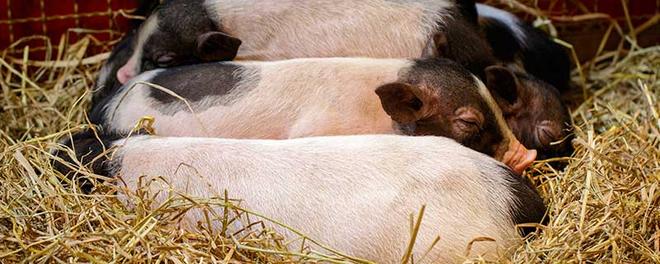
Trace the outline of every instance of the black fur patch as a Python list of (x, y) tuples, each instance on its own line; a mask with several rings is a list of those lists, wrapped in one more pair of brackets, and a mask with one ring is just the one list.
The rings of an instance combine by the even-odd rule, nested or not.
[[(509, 168), (503, 165), (499, 165), (501, 169), (507, 171), (510, 183), (512, 193), (517, 201), (517, 203), (513, 203), (510, 209), (514, 224), (536, 223), (547, 224), (548, 220), (545, 216), (547, 208), (536, 190), (531, 184), (528, 179), (514, 174)], [(536, 231), (536, 228), (532, 227), (521, 227), (519, 230), (523, 236), (525, 236)]]
[(476, 6), (476, 1), (474, 0), (456, 0), (456, 3), (458, 7), (459, 12), (462, 16), (465, 19), (475, 26), (478, 26), (478, 14)]
[[(95, 174), (103, 176), (112, 176), (106, 163), (108, 156), (103, 155), (106, 150), (110, 148), (112, 142), (122, 137), (115, 134), (105, 134), (102, 132), (98, 132), (98, 136), (93, 130), (89, 129), (65, 138), (59, 143), (75, 151), (75, 159), (89, 168)], [(70, 156), (68, 152), (60, 151), (55, 151), (54, 155), (63, 160), (63, 162), (56, 160), (51, 161), (53, 168), (70, 178), (77, 178), (77, 183), (84, 192), (89, 193), (93, 187), (92, 183), (88, 178), (77, 175), (76, 171), (72, 170), (69, 166), (76, 166), (73, 157)]]
[(520, 43), (517, 36), (508, 25), (496, 19), (481, 17), (480, 23), (485, 36), (492, 49), (494, 56), (499, 60), (506, 63), (515, 63), (517, 58), (521, 60), (526, 71), (530, 74), (550, 84), (562, 92), (568, 90), (570, 79), (571, 63), (565, 48), (555, 42), (544, 32), (525, 23), (517, 23), (525, 36), (525, 43)]
[(523, 24), (522, 27), (527, 34), (526, 45), (522, 53), (522, 58), (524, 66), (527, 72), (536, 77), (552, 85), (561, 92), (563, 92), (569, 89), (571, 62), (569, 57), (564, 47), (556, 43), (551, 39), (542, 31), (527, 24)]
[(485, 76), (484, 69), (496, 63), (495, 59), (488, 44), (485, 40), (479, 33), (478, 29), (467, 19), (462, 17), (462, 15), (457, 15), (447, 20), (446, 25), (442, 27), (440, 34), (445, 34), (447, 45), (444, 47), (440, 47), (439, 55), (451, 59), (462, 65), (482, 80)]
[[(222, 63), (212, 63), (200, 64), (169, 68), (159, 73), (152, 78), (151, 82), (167, 88), (178, 95), (192, 102), (198, 101), (210, 96), (221, 96), (230, 93), (242, 78), (237, 74), (242, 68), (242, 66), (228, 62)], [(158, 89), (150, 89), (150, 96), (155, 99), (164, 104), (178, 102), (178, 99)]]
[(504, 23), (496, 19), (486, 18), (481, 18), (480, 20), (484, 34), (493, 51), (493, 55), (499, 60), (510, 63), (514, 62), (518, 53), (521, 52), (522, 48), (513, 31)]
[[(157, 30), (147, 39), (142, 50), (142, 61), (140, 62), (140, 71), (142, 72), (158, 68), (163, 68), (184, 65), (188, 65), (202, 62), (198, 54), (196, 54), (197, 38), (204, 33), (219, 30), (219, 26), (210, 17), (204, 5), (204, 0), (199, 0), (177, 1), (169, 0), (164, 2), (156, 12), (158, 18), (159, 18)], [(173, 58), (167, 65), (158, 65), (157, 59), (161, 53), (168, 53), (172, 54)]]

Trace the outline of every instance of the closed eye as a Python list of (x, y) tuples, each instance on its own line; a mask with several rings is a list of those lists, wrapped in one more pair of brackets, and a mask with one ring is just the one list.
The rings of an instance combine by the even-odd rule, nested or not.
[(462, 119), (460, 118), (455, 121), (457, 121), (457, 125), (463, 130), (476, 131), (480, 131), (481, 129), (479, 125), (478, 121), (474, 120)]
[(173, 54), (168, 53), (157, 57), (156, 62), (156, 64), (160, 67), (167, 67), (172, 66), (173, 62), (174, 62), (175, 58)]

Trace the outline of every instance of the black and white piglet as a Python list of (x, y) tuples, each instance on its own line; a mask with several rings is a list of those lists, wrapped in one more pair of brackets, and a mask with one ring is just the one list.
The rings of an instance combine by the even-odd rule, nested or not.
[(173, 0), (165, 2), (143, 25), (136, 42), (136, 51), (131, 59), (118, 73), (118, 79), (123, 83), (141, 72), (157, 68), (211, 61), (238, 59), (257, 60), (273, 60), (312, 57), (342, 57), (415, 58), (432, 55), (439, 55), (457, 61), (479, 75), (492, 61), (486, 43), (479, 36), (474, 0), (376, 0), (364, 1), (342, 0), (315, 0), (305, 1), (283, 0), (254, 0), (242, 1), (220, 0)]
[[(512, 14), (506, 11), (482, 4), (477, 4), (477, 9), (479, 16), (479, 23), (492, 50), (494, 55), (500, 63), (506, 65), (509, 71), (514, 72), (515, 79), (509, 81), (514, 85), (509, 85), (512, 89), (508, 93), (517, 93), (520, 99), (510, 104), (501, 104), (505, 116), (517, 116), (513, 118), (507, 118), (509, 125), (519, 139), (525, 146), (532, 147), (538, 150), (540, 159), (558, 156), (566, 156), (572, 153), (572, 147), (571, 118), (566, 106), (561, 101), (559, 91), (565, 91), (569, 88), (570, 72), (570, 61), (568, 55), (563, 47), (552, 40), (543, 32), (522, 21)], [(520, 109), (534, 109), (521, 115)]]
[[(242, 199), (242, 206), (282, 222), (327, 245), (349, 255), (382, 263), (398, 263), (405, 251), (410, 233), (409, 215), (426, 206), (413, 252), (416, 262), (425, 263), (458, 263), (466, 257), (482, 256), (487, 260), (496, 261), (506, 249), (522, 241), (515, 224), (541, 222), (546, 208), (536, 191), (521, 177), (515, 175), (495, 160), (442, 137), (413, 137), (386, 135), (362, 135), (356, 136), (317, 137), (287, 140), (239, 140), (233, 139), (142, 136), (114, 141), (110, 145), (119, 147), (110, 160), (103, 161), (97, 173), (119, 177), (118, 183), (133, 191), (142, 183), (157, 179), (149, 185), (149, 190), (159, 194), (156, 199), (162, 201), (168, 198), (168, 190), (200, 198), (223, 197), (226, 190), (231, 198)], [(184, 217), (184, 227), (193, 229), (199, 221), (206, 222), (205, 214), (200, 210), (190, 210)], [(465, 252), (472, 239), (487, 237), (494, 240), (474, 243), (467, 256)], [(277, 231), (292, 239), (296, 236), (288, 230), (274, 225)], [(439, 235), (440, 240), (424, 258), (420, 258)], [(130, 204), (121, 191), (120, 198)], [(166, 180), (171, 185), (165, 185), (160, 179)]]
[[(484, 84), (461, 66), (449, 60), (436, 58), (412, 60), (396, 59), (343, 58), (311, 58), (268, 62), (221, 62), (185, 66), (146, 72), (97, 104), (91, 112), (91, 119), (112, 133), (127, 134), (144, 115), (155, 116), (155, 130), (159, 135), (275, 139), (330, 135), (399, 133), (409, 135), (432, 135), (449, 137), (469, 147), (494, 157), (510, 166), (519, 174), (535, 159), (536, 152), (527, 150), (515, 137), (507, 125), (497, 104)], [(163, 86), (186, 100), (185, 102), (168, 93), (140, 82), (144, 81)], [(504, 72), (493, 69), (492, 75), (498, 76)], [(493, 82), (490, 87), (502, 87)]]

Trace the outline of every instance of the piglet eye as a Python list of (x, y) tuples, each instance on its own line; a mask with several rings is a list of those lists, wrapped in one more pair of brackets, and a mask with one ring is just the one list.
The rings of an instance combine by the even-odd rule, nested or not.
[(482, 121), (481, 115), (475, 109), (471, 107), (462, 107), (455, 111), (456, 118), (454, 119), (455, 125), (460, 131), (464, 131), (473, 132), (479, 131), (481, 127)]
[(175, 57), (175, 54), (171, 52), (167, 52), (167, 53), (160, 54), (156, 56), (156, 61), (155, 59), (156, 64), (160, 67), (167, 67), (172, 65), (174, 61)]
[(479, 130), (479, 124), (478, 120), (474, 119), (466, 118), (458, 118), (457, 121), (457, 126), (462, 130), (474, 131)]
[(542, 122), (536, 126), (536, 132), (535, 130), (536, 137), (539, 143), (544, 146), (548, 146), (552, 144), (551, 143), (560, 139), (561, 130), (559, 126), (554, 122), (548, 121), (547, 120)]

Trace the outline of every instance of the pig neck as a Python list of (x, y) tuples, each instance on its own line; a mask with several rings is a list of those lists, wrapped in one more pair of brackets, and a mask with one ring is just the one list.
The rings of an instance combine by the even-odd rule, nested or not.
[(331, 0), (296, 1), (288, 0), (255, 0), (241, 1), (219, 0), (207, 0), (207, 5), (210, 15), (218, 22), (220, 29), (241, 39), (243, 43), (238, 54), (238, 59), (253, 60), (272, 60), (303, 57), (361, 56), (383, 58), (413, 58), (421, 55), (429, 35), (438, 30), (439, 24), (453, 6), (452, 1), (397, 1), (369, 0), (365, 1)]

